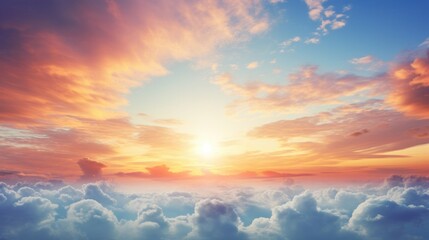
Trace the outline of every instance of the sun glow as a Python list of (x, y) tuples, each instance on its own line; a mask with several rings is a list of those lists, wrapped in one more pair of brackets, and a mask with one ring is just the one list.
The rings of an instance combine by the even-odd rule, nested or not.
[(197, 147), (197, 151), (198, 155), (199, 155), (205, 158), (211, 158), (215, 155), (216, 151), (215, 152), (215, 147), (212, 143), (206, 142), (200, 142)]

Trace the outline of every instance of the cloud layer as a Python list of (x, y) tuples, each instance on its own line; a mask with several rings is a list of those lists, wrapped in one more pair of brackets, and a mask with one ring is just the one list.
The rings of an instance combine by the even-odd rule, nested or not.
[(394, 238), (401, 239), (425, 239), (429, 237), (429, 182), (428, 178), (413, 176), (409, 177), (393, 176), (380, 185), (370, 185), (363, 187), (350, 187), (307, 190), (297, 185), (287, 185), (260, 189), (243, 187), (216, 188), (211, 191), (155, 193), (129, 194), (121, 193), (105, 182), (90, 183), (77, 187), (61, 184), (45, 183), (8, 185), (0, 182), (0, 239), (104, 239), (222, 239), (285, 239), (290, 240), (313, 239), (362, 239), (386, 240)]

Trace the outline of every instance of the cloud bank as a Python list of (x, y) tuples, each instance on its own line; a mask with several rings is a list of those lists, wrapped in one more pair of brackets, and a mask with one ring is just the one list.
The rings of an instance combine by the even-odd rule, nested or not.
[(373, 240), (408, 239), (427, 239), (429, 235), (429, 178), (414, 176), (407, 177), (392, 176), (379, 185), (356, 186), (309, 190), (297, 185), (272, 186), (261, 189), (245, 187), (224, 187), (213, 189), (209, 192), (166, 192), (131, 194), (122, 193), (105, 182), (90, 183), (79, 186), (72, 186), (59, 183), (42, 183), (30, 184), (18, 183), (14, 185), (0, 184), (0, 239), (174, 239), (256, 239), (285, 239), (290, 240), (313, 239), (369, 239)]

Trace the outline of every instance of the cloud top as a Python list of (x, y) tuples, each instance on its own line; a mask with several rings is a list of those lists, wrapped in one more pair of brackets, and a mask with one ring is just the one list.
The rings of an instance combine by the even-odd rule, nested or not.
[[(53, 185), (44, 183), (8, 185), (0, 182), (0, 239), (6, 239), (94, 239), (181, 239), (185, 240), (200, 239), (214, 240), (219, 239), (265, 239), (269, 240), (282, 239), (294, 240), (315, 239), (339, 240), (344, 239), (362, 240), (367, 239), (387, 240), (395, 238), (402, 239), (425, 239), (429, 237), (429, 205), (428, 178), (416, 176), (405, 177), (393, 175), (380, 185), (354, 186), (335, 188), (306, 190), (300, 186), (294, 185), (266, 187), (262, 189), (242, 187), (218, 188), (215, 198), (210, 191), (185, 192), (130, 194), (121, 193), (110, 185), (102, 182), (85, 184), (77, 187), (60, 184)], [(184, 206), (189, 210), (178, 214), (173, 213)]]

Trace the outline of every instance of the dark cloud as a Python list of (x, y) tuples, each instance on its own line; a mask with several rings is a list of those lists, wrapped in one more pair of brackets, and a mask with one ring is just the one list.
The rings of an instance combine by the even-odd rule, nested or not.
[(429, 209), (422, 206), (406, 205), (398, 204), (397, 202), (385, 199), (370, 199), (360, 205), (355, 211), (350, 221), (350, 227), (362, 233), (362, 235), (369, 239), (424, 239), (429, 237)]
[(418, 138), (429, 138), (429, 126), (424, 126), (422, 127), (414, 128), (410, 130), (411, 135)]
[(364, 134), (368, 133), (370, 131), (367, 129), (363, 129), (360, 131), (358, 131), (351, 134), (349, 135), (352, 136), (357, 137)]
[(2, 176), (15, 175), (20, 173), (19, 171), (7, 170), (0, 170), (0, 177)]
[(196, 204), (195, 211), (195, 216), (194, 214), (193, 219), (195, 226), (195, 232), (191, 233), (191, 239), (205, 239), (210, 240), (219, 239), (247, 239), (246, 233), (241, 232), (238, 228), (239, 218), (234, 209), (231, 205), (215, 199), (208, 199), (200, 202)]
[(101, 178), (102, 176), (102, 168), (104, 168), (107, 166), (103, 164), (92, 160), (91, 160), (87, 158), (85, 158), (78, 160), (78, 164), (83, 174), (81, 177), (82, 180), (96, 180)]

